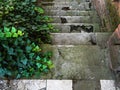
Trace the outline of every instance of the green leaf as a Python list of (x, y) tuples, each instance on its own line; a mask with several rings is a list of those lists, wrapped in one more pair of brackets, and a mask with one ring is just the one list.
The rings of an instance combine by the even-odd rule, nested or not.
[(35, 47), (35, 43), (32, 43), (31, 46), (34, 47)]
[(16, 31), (17, 31), (15, 27), (12, 27), (11, 31), (12, 33), (16, 33)]
[(28, 60), (27, 59), (24, 59), (20, 61), (25, 65), (26, 65)]
[(36, 2), (36, 0), (31, 0), (31, 2)]
[(23, 35), (22, 31), (18, 30), (18, 35), (22, 36)]
[(9, 28), (5, 27), (4, 28), (4, 32), (9, 32), (11, 30)]
[(8, 53), (10, 55), (14, 55), (15, 53), (14, 54), (14, 49), (13, 48), (9, 48)]
[(47, 61), (48, 65), (52, 65), (52, 61), (48, 61), (48, 63)]
[(21, 76), (21, 74), (18, 74), (16, 78), (17, 79), (19, 79)]
[(43, 62), (47, 62), (47, 58), (42, 59), (45, 61)]
[(39, 69), (42, 65), (43, 64), (37, 63), (36, 64)]
[(18, 37), (18, 35), (19, 34), (15, 33), (14, 32), (13, 37)]
[(38, 60), (41, 60), (40, 56), (38, 56), (37, 55), (36, 60), (40, 61)]
[(0, 78), (3, 78), (5, 74), (5, 72), (3, 68), (0, 68)]
[(30, 46), (26, 46), (26, 52), (28, 52), (29, 53), (32, 49), (32, 47)]
[(45, 13), (44, 12), (44, 10), (43, 9), (39, 7), (35, 7), (35, 10), (41, 14)]
[(11, 37), (12, 35), (12, 33), (10, 32), (6, 32), (6, 36), (5, 34), (6, 37)]
[(0, 37), (3, 38), (4, 37), (4, 33), (2, 32), (0, 32)]
[(34, 53), (30, 53), (29, 56), (30, 60), (31, 59), (33, 58), (35, 54)]
[(46, 64), (45, 66), (44, 64), (42, 67), (43, 70), (47, 68)]

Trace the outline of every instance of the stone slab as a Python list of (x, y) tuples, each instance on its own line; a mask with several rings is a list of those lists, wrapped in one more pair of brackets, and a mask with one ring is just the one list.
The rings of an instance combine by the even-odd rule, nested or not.
[(89, 7), (89, 2), (80, 3), (80, 4), (76, 2), (71, 3), (73, 2), (51, 2), (45, 3), (47, 2), (43, 3), (42, 2), (42, 6), (45, 10), (49, 10), (47, 9), (52, 10), (66, 10), (64, 11), (71, 10), (91, 10), (91, 7)]
[(49, 16), (54, 20), (51, 22), (58, 23), (91, 23), (92, 21), (91, 17), (89, 16)]
[(109, 67), (106, 64), (106, 59), (105, 55), (106, 53), (106, 49), (102, 49), (98, 46), (86, 45), (76, 45), (78, 46), (72, 45), (61, 45), (45, 46), (45, 44), (43, 50), (53, 51), (53, 55), (52, 59), (55, 67), (52, 72), (50, 78), (57, 79), (88, 79), (92, 80), (107, 79), (112, 79), (112, 75), (110, 69), (109, 71)]
[(6, 80), (0, 80), (0, 90), (8, 90), (9, 88), (8, 81)]
[(47, 90), (72, 90), (72, 80), (47, 80)]
[(92, 11), (86, 11), (74, 10), (70, 10), (66, 11), (62, 10), (46, 10), (45, 15), (49, 15), (53, 16), (57, 15), (58, 16), (86, 16), (93, 15), (95, 13)]
[[(89, 80), (73, 80), (73, 90), (101, 90), (100, 87), (100, 82), (99, 81)], [(107, 90), (107, 89), (106, 88), (106, 90)]]
[[(79, 33), (83, 31), (88, 32), (86, 31), (91, 32), (97, 32), (95, 31), (100, 32), (97, 30), (100, 30), (100, 28), (99, 24), (93, 23), (51, 23), (54, 27), (54, 28), (59, 30), (59, 32), (64, 33), (69, 33), (76, 32), (74, 33), (78, 32), (79, 32)], [(91, 27), (91, 29), (89, 29), (83, 28), (86, 27)], [(82, 29), (81, 26), (83, 26), (83, 27)]]
[(46, 90), (46, 80), (11, 80), (10, 83), (10, 90)]
[(99, 33), (51, 33), (52, 40), (52, 44), (55, 45), (85, 45), (83, 44), (88, 45), (97, 45), (103, 48), (106, 48), (107, 46), (107, 42), (109, 38), (111, 35), (111, 33), (101, 33), (97, 32)]
[(113, 80), (100, 80), (101, 88), (101, 90), (116, 90), (115, 85), (115, 81)]
[(88, 45), (92, 45), (91, 40), (92, 39), (91, 36), (95, 34), (92, 33), (51, 33), (52, 39), (52, 44), (57, 45), (85, 45), (83, 44)]

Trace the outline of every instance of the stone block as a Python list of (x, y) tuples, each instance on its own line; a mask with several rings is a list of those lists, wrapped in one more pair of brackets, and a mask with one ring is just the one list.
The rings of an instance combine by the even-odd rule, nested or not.
[(91, 33), (53, 33), (51, 34), (52, 38), (52, 44), (57, 45), (85, 45), (83, 44), (87, 45), (91, 45), (92, 44), (91, 41), (92, 38), (90, 37), (95, 34)]
[(11, 89), (9, 90), (46, 90), (46, 80), (11, 80), (10, 83), (10, 87)]
[(115, 83), (115, 81), (113, 80), (100, 80), (101, 88), (101, 90), (116, 90)]
[(47, 90), (72, 90), (72, 80), (47, 80)]
[[(99, 81), (89, 80), (73, 80), (73, 90), (101, 90), (100, 87), (100, 82)], [(107, 89), (106, 88), (106, 90), (107, 90)]]

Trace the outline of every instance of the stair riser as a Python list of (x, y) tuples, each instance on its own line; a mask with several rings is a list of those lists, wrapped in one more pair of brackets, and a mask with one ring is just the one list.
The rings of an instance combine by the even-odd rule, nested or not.
[(80, 5), (76, 5), (75, 3), (75, 5), (70, 3), (71, 4), (61, 4), (63, 5), (56, 4), (50, 5), (52, 4), (48, 5), (50, 4), (46, 5), (42, 5), (42, 7), (46, 10), (66, 10), (64, 11), (69, 10), (90, 10), (94, 8), (89, 4), (91, 3), (81, 3)]
[(61, 10), (53, 10), (49, 11), (51, 10), (46, 10), (45, 13), (45, 15), (58, 16), (89, 16), (94, 14), (94, 12), (90, 11), (86, 11), (72, 10), (67, 11)]
[[(94, 38), (95, 39), (95, 34), (91, 33), (70, 33), (72, 34), (68, 33), (62, 33), (64, 34), (60, 33), (62, 34), (58, 33), (53, 34), (55, 33), (51, 34), (52, 38), (52, 44), (57, 45), (92, 45), (92, 41), (91, 43), (92, 39), (93, 36)], [(94, 43), (96, 43), (96, 42), (94, 39)]]
[(86, 24), (82, 23), (84, 24), (80, 23), (81, 24), (77, 23), (79, 24), (72, 23), (67, 25), (68, 24), (64, 25), (66, 24), (53, 24), (52, 22), (52, 24), (55, 28), (59, 30), (59, 32), (64, 33), (74, 33), (78, 32), (79, 33), (83, 31), (88, 32), (94, 32), (98, 30), (99, 30), (99, 25), (98, 24), (92, 25), (94, 24)]
[(107, 42), (112, 33), (53, 33), (51, 34), (52, 40), (52, 44), (55, 45), (97, 45), (104, 48), (107, 44)]
[(71, 2), (75, 1), (79, 3), (82, 2), (91, 2), (91, 0), (46, 0), (44, 1), (40, 1), (43, 2)]
[(53, 20), (52, 22), (57, 23), (91, 23), (92, 21), (90, 17), (88, 16), (84, 17), (86, 16), (81, 17), (77, 16), (79, 17), (73, 16), (74, 17), (69, 16), (71, 17), (67, 16), (69, 17), (65, 16), (59, 16), (61, 17), (57, 16), (59, 17), (55, 16), (57, 17), (50, 17), (54, 19)]

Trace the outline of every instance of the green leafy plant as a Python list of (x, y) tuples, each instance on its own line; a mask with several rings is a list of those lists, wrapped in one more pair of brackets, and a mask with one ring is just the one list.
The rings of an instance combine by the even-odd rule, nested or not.
[(0, 43), (0, 78), (5, 78), (9, 79), (14, 78), (29, 78), (33, 77), (37, 73), (39, 73), (39, 76), (44, 73), (48, 73), (51, 68), (53, 68), (53, 64), (51, 60), (50, 61), (51, 56), (51, 52), (43, 53), (42, 54), (41, 49), (39, 45), (41, 43), (50, 43), (50, 32), (54, 31), (54, 29), (52, 25), (47, 22), (50, 22), (52, 20), (46, 16), (44, 16), (44, 10), (41, 8), (35, 5), (36, 0), (0, 0)]

